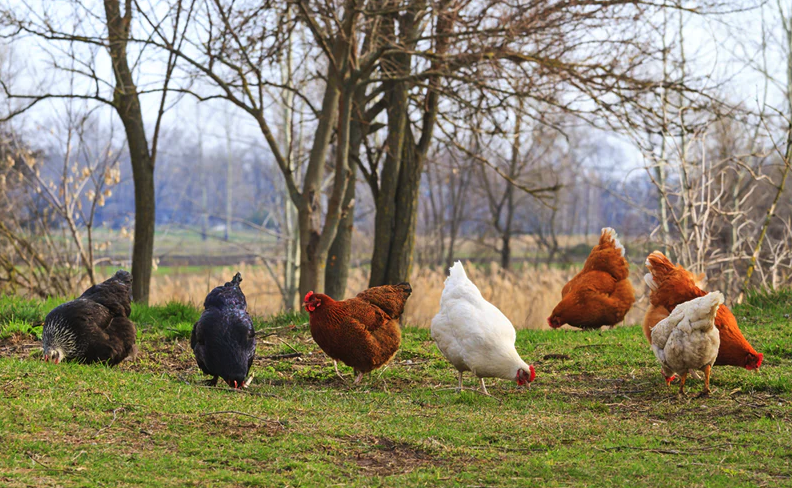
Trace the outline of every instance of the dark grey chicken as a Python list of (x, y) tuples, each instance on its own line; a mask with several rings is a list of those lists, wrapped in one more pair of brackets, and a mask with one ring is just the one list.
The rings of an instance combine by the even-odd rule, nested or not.
[(210, 292), (204, 302), (205, 309), (200, 318), (193, 328), (191, 336), (191, 345), (198, 364), (202, 372), (213, 377), (208, 384), (215, 386), (219, 376), (232, 388), (242, 388), (247, 386), (246, 378), (255, 356), (255, 333), (252, 321), (247, 311), (246, 299), (240, 287), (242, 279), (238, 272), (231, 281), (222, 286), (217, 287)]
[(91, 287), (78, 298), (57, 307), (48, 314), (43, 325), (42, 338), (45, 360), (57, 363), (68, 360), (86, 363), (102, 362), (111, 365), (115, 365), (136, 352), (136, 327), (129, 318), (131, 311), (131, 289), (132, 277), (128, 272), (121, 270), (104, 282)]

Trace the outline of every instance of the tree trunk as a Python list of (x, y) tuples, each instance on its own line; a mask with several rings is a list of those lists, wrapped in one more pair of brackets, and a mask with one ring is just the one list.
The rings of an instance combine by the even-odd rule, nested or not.
[(155, 225), (155, 205), (154, 162), (151, 156), (145, 131), (138, 94), (127, 58), (126, 50), (132, 16), (132, 1), (125, 2), (125, 15), (121, 16), (119, 0), (104, 0), (104, 4), (108, 29), (109, 47), (116, 83), (113, 99), (113, 104), (124, 126), (127, 138), (133, 174), (135, 193), (135, 221), (132, 269), (133, 282), (132, 286), (133, 298), (138, 303), (148, 304), (152, 268)]
[[(333, 103), (335, 107), (323, 107), (323, 113), (328, 113), (324, 108), (339, 112), (335, 173), (333, 188), (328, 201), (328, 206), (324, 224), (322, 226), (320, 201), (321, 193), (322, 171), (311, 171), (311, 164), (306, 174), (306, 189), (303, 193), (303, 204), (298, 208), (301, 240), (301, 258), (300, 291), (302, 295), (310, 291), (323, 293), (325, 289), (325, 271), (327, 258), (331, 246), (335, 239), (340, 223), (351, 209), (344, 207), (344, 198), (350, 179), (349, 163), (351, 106), (352, 96), (349, 88), (345, 87), (342, 95), (337, 88), (328, 85), (328, 90), (335, 92), (325, 97), (325, 102)], [(322, 151), (321, 160), (326, 155), (327, 147)], [(321, 121), (320, 127), (333, 117)], [(327, 128), (328, 143), (331, 129)], [(310, 158), (314, 157), (313, 150)]]
[(344, 207), (349, 209), (340, 222), (334, 241), (329, 250), (325, 272), (325, 294), (337, 300), (343, 300), (347, 284), (351, 254), (352, 237), (354, 226), (354, 202), (356, 190), (355, 180), (356, 176), (356, 166), (350, 164), (351, 175), (344, 199)]
[[(375, 245), (369, 286), (400, 283), (408, 280), (413, 262), (420, 182), (424, 164), (436, 121), (438, 108), (440, 76), (436, 75), (426, 81), (427, 89), (423, 109), (420, 140), (416, 143), (409, 120), (409, 103), (408, 94), (411, 87), (404, 82), (393, 82), (388, 99), (388, 153), (382, 170), (380, 188), (376, 206), (375, 229)], [(436, 52), (438, 60), (433, 61), (433, 70), (439, 73), (442, 69), (442, 55), (447, 50), (447, 34), (452, 31), (453, 23), (451, 12), (446, 11), (446, 2), (441, 2), (438, 9)], [(390, 57), (386, 65), (392, 66), (394, 75), (410, 73), (411, 57), (406, 51)], [(400, 41), (407, 45), (414, 42), (414, 18), (406, 14), (400, 21), (405, 28), (399, 30)]]
[(304, 296), (308, 291), (320, 292), (324, 291), (324, 270), (325, 262), (317, 254), (321, 230), (321, 188), (328, 149), (334, 125), (337, 119), (340, 92), (332, 72), (328, 78), (321, 111), (322, 117), (319, 121), (310, 154), (308, 167), (303, 184), (302, 201), (298, 208), (298, 218), (300, 241), (300, 295)]
[[(391, 219), (392, 225), (386, 229), (376, 229), (375, 246), (379, 242), (386, 241), (385, 245), (375, 249), (375, 256), (378, 251), (386, 253), (384, 260), (372, 260), (372, 271), (370, 286), (400, 283), (409, 279), (413, 261), (420, 181), (425, 158), (416, 148), (410, 127), (404, 129), (405, 139), (403, 146), (400, 168), (395, 188), (395, 201), (391, 206), (377, 204), (377, 218), (382, 213), (385, 217)], [(382, 281), (374, 281), (376, 277)]]
[(402, 160), (405, 155), (405, 133), (407, 129), (407, 113), (408, 95), (405, 83), (397, 82), (392, 84), (389, 94), (387, 151), (381, 175), (378, 195), (376, 201), (374, 248), (371, 263), (371, 272), (369, 286), (378, 286), (390, 283), (389, 278), (390, 260), (395, 258), (393, 246), (395, 227), (402, 224), (397, 221), (398, 197), (402, 168)]
[(349, 150), (349, 161), (350, 177), (343, 201), (343, 207), (346, 213), (339, 223), (337, 233), (329, 252), (325, 272), (325, 293), (335, 299), (342, 300), (346, 291), (350, 265), (354, 224), (354, 204), (356, 196), (356, 184), (357, 164), (352, 163), (359, 160), (363, 140), (368, 130), (368, 125), (359, 109), (364, 106), (365, 87), (355, 90), (353, 110), (355, 115), (350, 123)]

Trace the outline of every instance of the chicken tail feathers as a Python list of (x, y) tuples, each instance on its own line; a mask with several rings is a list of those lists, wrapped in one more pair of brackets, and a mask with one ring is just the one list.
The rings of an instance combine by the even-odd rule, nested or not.
[(675, 268), (672, 262), (660, 251), (654, 251), (646, 258), (645, 265), (649, 271), (644, 277), (645, 282), (651, 291), (656, 291), (659, 286), (659, 281), (673, 272)]
[(463, 265), (461, 261), (456, 261), (453, 266), (449, 270), (449, 275), (446, 281), (446, 287), (450, 284), (455, 284), (463, 281), (467, 281), (467, 276)]
[(602, 229), (601, 237), (599, 243), (599, 247), (613, 247), (619, 251), (623, 257), (625, 253), (625, 247), (620, 243), (616, 231), (610, 227), (606, 227)]
[(411, 285), (405, 281), (396, 285), (386, 285), (370, 288), (358, 294), (357, 298), (361, 299), (379, 308), (383, 311), (392, 319), (398, 319), (403, 312), (407, 300), (410, 296), (412, 292)]
[(708, 330), (714, 327), (715, 319), (719, 308), (724, 302), (724, 295), (720, 292), (716, 291), (695, 299), (688, 303), (695, 308), (692, 312), (691, 323), (693, 329)]
[(399, 288), (408, 294), (411, 294), (413, 290), (412, 289), (411, 285), (407, 282), (402, 282), (395, 285), (395, 287)]

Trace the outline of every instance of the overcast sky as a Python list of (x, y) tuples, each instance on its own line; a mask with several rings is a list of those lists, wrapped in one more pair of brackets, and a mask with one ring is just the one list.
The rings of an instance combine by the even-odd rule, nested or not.
[[(710, 84), (726, 83), (726, 92), (732, 102), (738, 102), (756, 110), (764, 96), (765, 82), (759, 71), (763, 64), (761, 49), (763, 17), (767, 28), (766, 37), (768, 41), (767, 68), (776, 81), (769, 83), (767, 96), (770, 104), (776, 107), (783, 107), (783, 85), (786, 81), (784, 58), (784, 33), (777, 4), (773, 3), (761, 7), (715, 16), (685, 15), (685, 47), (691, 72), (708, 79)], [(177, 126), (181, 131), (196, 134), (201, 130), (206, 147), (225, 146), (227, 133), (232, 133), (232, 151), (245, 150), (256, 144), (266, 151), (261, 134), (251, 117), (225, 102), (203, 102), (199, 110), (195, 100), (187, 95), (171, 108), (164, 119), (164, 130)], [(3, 73), (14, 72), (14, 86), (17, 91), (28, 93), (46, 89), (63, 93), (69, 91), (68, 80), (61, 71), (51, 68), (53, 59), (65, 64), (66, 55), (53, 58), (51, 46), (45, 51), (41, 40), (28, 38), (11, 44), (6, 41), (6, 60)], [(63, 111), (64, 101), (42, 102), (24, 116), (26, 127), (40, 126), (50, 130), (54, 113)], [(153, 54), (146, 54), (141, 58), (137, 81), (143, 89), (153, 80), (160, 79), (163, 65)], [(614, 165), (625, 169), (640, 164), (640, 154), (626, 142), (613, 142), (620, 150), (624, 160)], [(113, 82), (107, 54), (99, 50), (95, 54), (82, 51), (81, 56), (96, 59), (95, 67), (104, 79)], [(151, 131), (158, 104), (158, 96), (148, 95), (143, 98), (144, 115)], [(100, 118), (115, 125), (120, 134), (120, 124), (112, 110), (99, 110)], [(71, 2), (61, 3), (44, 0), (51, 15), (58, 8), (70, 8)], [(22, 2), (6, 1), (0, 3), (9, 8), (24, 8)], [(84, 28), (102, 33), (104, 27), (98, 24)], [(668, 37), (676, 39), (678, 32), (673, 32)], [(111, 87), (101, 87), (108, 94)]]

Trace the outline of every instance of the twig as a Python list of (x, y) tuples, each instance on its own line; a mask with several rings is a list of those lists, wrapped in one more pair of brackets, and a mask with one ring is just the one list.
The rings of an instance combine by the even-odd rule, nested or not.
[[(461, 391), (469, 391), (474, 392), (486, 398), (490, 398), (495, 400), (502, 404), (504, 401), (490, 394), (486, 394), (477, 388), (462, 387)], [(434, 391), (439, 391), (454, 390), (459, 391), (458, 387), (450, 387), (446, 388), (439, 388)]]
[(24, 453), (35, 463), (43, 467), (48, 470), (54, 471), (65, 472), (73, 472), (76, 470), (69, 468), (55, 468), (47, 465), (39, 461), (35, 458), (31, 452), (27, 451)]
[(298, 353), (300, 352), (283, 339), (279, 337), (277, 337), (280, 341), (294, 351)]
[(262, 421), (266, 423), (276, 423), (282, 427), (284, 426), (280, 421), (267, 419), (250, 414), (238, 411), (232, 410), (224, 410), (222, 411), (209, 412), (200, 414), (200, 416), (207, 416), (223, 414), (231, 414), (245, 416), (253, 418)]
[(279, 359), (284, 359), (297, 358), (302, 356), (303, 354), (299, 352), (298, 352), (293, 353), (277, 354), (263, 357), (263, 359), (272, 359), (270, 360)]
[(593, 347), (605, 347), (608, 345), (606, 344), (588, 344), (584, 345), (579, 345), (574, 348), (575, 349)]
[(125, 411), (125, 407), (120, 407), (118, 408), (113, 410), (113, 418), (110, 423), (106, 426), (98, 430), (93, 436), (95, 438), (102, 432), (110, 428), (115, 422), (117, 418), (117, 413), (120, 411)]
[[(291, 329), (299, 327), (295, 324), (290, 324), (290, 325), (278, 327), (270, 328), (263, 328), (259, 330), (259, 332), (268, 331), (276, 331), (286, 329)], [(307, 324), (303, 324), (301, 326), (305, 325)]]

